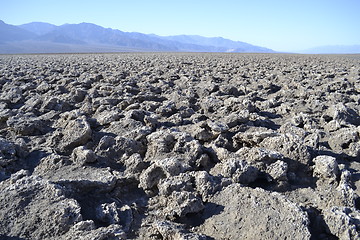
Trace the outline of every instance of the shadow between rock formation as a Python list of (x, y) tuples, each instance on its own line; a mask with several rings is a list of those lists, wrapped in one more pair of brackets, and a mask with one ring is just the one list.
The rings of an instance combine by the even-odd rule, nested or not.
[(0, 239), (3, 240), (26, 240), (26, 239), (14, 236), (12, 236), (0, 235)]
[[(273, 130), (278, 130), (280, 127), (281, 126), (277, 124), (273, 121), (267, 118), (263, 120), (256, 120), (253, 122), (255, 126), (259, 127), (263, 127)], [(266, 114), (265, 115), (266, 117), (270, 117)], [(273, 116), (272, 118), (277, 118)]]
[(323, 218), (320, 212), (316, 209), (311, 207), (312, 208), (305, 208), (302, 210), (306, 211), (309, 217), (310, 222), (308, 227), (311, 234), (311, 236), (310, 240), (320, 240), (324, 239), (329, 240), (338, 240), (339, 238), (331, 234), (329, 228)]
[[(117, 185), (112, 191), (100, 192), (96, 188), (86, 192), (79, 189), (78, 191), (70, 193), (68, 197), (73, 198), (78, 202), (81, 208), (81, 214), (84, 220), (92, 220), (94, 223), (96, 228), (107, 227), (114, 223), (113, 220), (118, 221), (118, 224), (122, 225), (127, 232), (127, 237), (131, 239), (136, 239), (138, 230), (141, 226), (142, 220), (146, 217), (145, 213), (147, 210), (148, 198), (143, 190), (137, 187), (137, 183), (131, 182), (131, 178), (123, 181), (119, 180)], [(124, 212), (111, 213), (111, 218), (101, 219), (101, 213), (99, 213), (101, 206), (115, 204), (117, 211), (125, 207), (128, 214), (132, 215), (126, 217)]]
[[(185, 224), (188, 229), (193, 227), (197, 227), (204, 223), (206, 219), (219, 214), (223, 211), (225, 207), (216, 203), (208, 202), (207, 204), (206, 202), (203, 212), (197, 213), (190, 213), (186, 215), (186, 216), (182, 218), (178, 218), (175, 222)], [(211, 238), (207, 237), (209, 238), (207, 239), (213, 239)]]
[(29, 173), (33, 173), (33, 172), (36, 167), (40, 162), (41, 159), (49, 155), (50, 155), (50, 153), (43, 151), (39, 150), (35, 150), (35, 151), (30, 152), (28, 156), (25, 158), (28, 169), (31, 172)]

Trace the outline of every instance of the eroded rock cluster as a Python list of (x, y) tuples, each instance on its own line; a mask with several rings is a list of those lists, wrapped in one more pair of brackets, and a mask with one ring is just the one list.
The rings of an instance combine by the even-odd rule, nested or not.
[(359, 197), (360, 153), (360, 57), (356, 55), (345, 56), (244, 54), (206, 54), (134, 53), (128, 54), (38, 55), (0, 56), (0, 239), (91, 239), (341, 239), (360, 239), (360, 201)]

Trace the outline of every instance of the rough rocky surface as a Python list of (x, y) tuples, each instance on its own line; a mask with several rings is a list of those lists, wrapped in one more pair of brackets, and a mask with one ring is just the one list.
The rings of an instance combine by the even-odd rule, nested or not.
[(309, 239), (311, 235), (308, 228), (309, 224), (309, 220), (307, 214), (297, 206), (282, 196), (278, 193), (273, 193), (257, 188), (253, 189), (236, 184), (232, 184), (214, 195), (208, 202), (203, 214), (204, 222), (198, 229), (198, 231), (216, 239)]
[(360, 239), (360, 55), (207, 54), (175, 53), (129, 53), (123, 54), (35, 55), (1, 55), (0, 61), (0, 239), (202, 239)]

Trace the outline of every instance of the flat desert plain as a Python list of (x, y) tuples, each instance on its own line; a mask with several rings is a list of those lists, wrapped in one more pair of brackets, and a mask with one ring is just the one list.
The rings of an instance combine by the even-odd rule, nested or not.
[(0, 55), (0, 239), (6, 239), (193, 239), (359, 239), (360, 235), (360, 55), (229, 54), (205, 53), (120, 53), (114, 54), (12, 55)]

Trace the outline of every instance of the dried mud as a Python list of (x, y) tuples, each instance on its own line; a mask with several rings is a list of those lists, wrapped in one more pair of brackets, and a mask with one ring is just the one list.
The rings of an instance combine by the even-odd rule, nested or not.
[(18, 55), (0, 55), (0, 239), (290, 239), (360, 239), (360, 201), (359, 197), (360, 161), (360, 55), (221, 54), (161, 53), (132, 53), (128, 54)]

